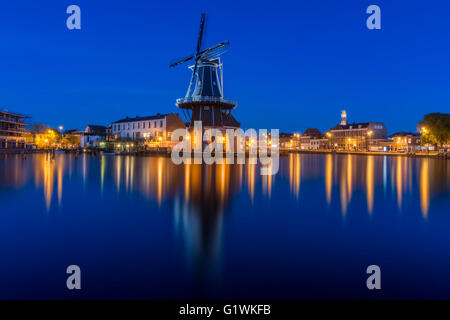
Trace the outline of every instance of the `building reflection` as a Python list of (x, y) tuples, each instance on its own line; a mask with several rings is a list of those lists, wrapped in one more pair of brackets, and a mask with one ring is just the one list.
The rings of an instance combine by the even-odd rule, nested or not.
[(55, 163), (57, 174), (57, 186), (58, 202), (58, 206), (60, 207), (62, 203), (63, 182), (63, 178), (65, 169), (65, 166), (66, 162), (64, 158), (60, 157), (59, 156), (56, 160), (56, 165)]
[(48, 158), (47, 158), (41, 161), (42, 168), (41, 171), (43, 174), (43, 188), (45, 200), (46, 208), (48, 212), (50, 209), (51, 202), (53, 193), (54, 181), (54, 165), (55, 167), (54, 161)]
[(429, 160), (427, 159), (423, 159), (420, 171), (420, 202), (422, 214), (424, 218), (428, 218), (429, 200), (430, 202), (429, 190), (430, 186), (429, 185)]
[(340, 191), (341, 211), (343, 216), (346, 216), (347, 212), (347, 209), (352, 197), (353, 185), (353, 172), (352, 174), (353, 166), (353, 155), (347, 155), (340, 161), (338, 161), (338, 166), (340, 163), (340, 167), (337, 172), (340, 172)]
[(353, 189), (353, 162), (354, 156), (350, 154), (346, 156), (347, 158), (347, 166), (346, 170), (347, 174), (347, 182), (346, 180), (347, 188), (347, 203), (349, 203), (351, 201)]
[(367, 157), (366, 178), (366, 189), (367, 203), (368, 213), (372, 215), (374, 200), (374, 156), (371, 155)]
[(402, 157), (397, 157), (396, 160), (396, 182), (397, 200), (397, 204), (400, 211), (402, 209), (402, 205), (403, 187), (403, 165)]
[(272, 187), (274, 177), (272, 173), (272, 169), (273, 167), (272, 163), (270, 163), (264, 167), (267, 169), (268, 175), (263, 175), (261, 176), (262, 180), (262, 190), (263, 194), (267, 196), (270, 200), (271, 197)]
[(332, 188), (333, 180), (333, 157), (330, 153), (326, 155), (325, 170), (325, 182), (326, 200), (328, 205), (330, 205), (331, 201)]
[(256, 165), (254, 164), (247, 164), (247, 183), (248, 191), (252, 202), (252, 204), (254, 200), (255, 186), (255, 177)]
[(296, 199), (299, 199), (300, 188), (301, 178), (301, 155), (299, 154), (290, 154), (289, 157), (289, 181), (291, 193), (293, 194)]

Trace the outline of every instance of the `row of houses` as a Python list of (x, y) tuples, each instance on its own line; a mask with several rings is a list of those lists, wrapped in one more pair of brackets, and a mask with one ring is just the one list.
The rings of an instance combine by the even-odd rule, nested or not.
[[(173, 113), (163, 114), (159, 114), (145, 117), (137, 117), (132, 118), (128, 117), (114, 122), (108, 126), (100, 125), (87, 125), (84, 130), (75, 129), (67, 130), (62, 133), (62, 137), (73, 136), (78, 138), (80, 147), (82, 148), (99, 146), (103, 142), (117, 140), (143, 140), (147, 141), (158, 140), (170, 140), (171, 133), (178, 128), (185, 128), (186, 125), (178, 114)], [(45, 140), (47, 136), (45, 132), (36, 133), (34, 139), (28, 136), (31, 136), (30, 125), (25, 122), (30, 117), (17, 113), (11, 112), (4, 110), (0, 110), (0, 149), (21, 149), (30, 148), (36, 144), (36, 139)]]
[(342, 110), (341, 117), (341, 122), (324, 133), (315, 128), (307, 128), (303, 134), (296, 133), (290, 134), (284, 133), (280, 135), (280, 148), (287, 150), (291, 149), (298, 150), (329, 150), (352, 151), (381, 151), (388, 152), (392, 151), (413, 152), (425, 149), (421, 144), (421, 135), (409, 132), (401, 132), (388, 136), (386, 127), (382, 122), (347, 123), (347, 112)]
[[(297, 133), (281, 133), (279, 138), (280, 150), (335, 150), (358, 151), (402, 151), (413, 152), (425, 149), (421, 144), (421, 135), (408, 132), (401, 132), (388, 136), (386, 126), (380, 122), (348, 123), (346, 110), (341, 112), (341, 122), (323, 133), (315, 128), (307, 128), (303, 134)], [(82, 148), (99, 146), (104, 141), (163, 141), (170, 140), (172, 132), (176, 129), (186, 127), (186, 125), (178, 114), (173, 113), (165, 114), (158, 114), (150, 116), (142, 117), (137, 116), (133, 118), (127, 117), (114, 122), (108, 126), (98, 125), (87, 125), (84, 130), (66, 130), (62, 135), (67, 136), (76, 136), (79, 140), (79, 146)], [(20, 149), (27, 148), (29, 143), (26, 138), (29, 126), (26, 122), (27, 116), (7, 111), (0, 111), (0, 149)]]
[(186, 125), (178, 114), (174, 113), (164, 114), (158, 114), (150, 116), (142, 117), (137, 116), (133, 118), (127, 117), (114, 122), (108, 127), (100, 125), (87, 125), (83, 131), (75, 130), (66, 130), (63, 135), (74, 135), (79, 137), (80, 141), (80, 147), (83, 148), (97, 146), (104, 141), (138, 140), (147, 141), (162, 140), (160, 141), (170, 140), (171, 134), (175, 129), (187, 127)]

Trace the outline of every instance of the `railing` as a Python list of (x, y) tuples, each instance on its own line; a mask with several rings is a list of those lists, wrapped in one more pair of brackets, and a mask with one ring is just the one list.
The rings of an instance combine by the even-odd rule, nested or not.
[(4, 122), (16, 124), (22, 125), (26, 125), (26, 123), (22, 120), (17, 118), (11, 117), (1, 117), (0, 115), (0, 122)]
[(17, 118), (30, 118), (29, 116), (18, 113), (12, 112), (8, 112), (10, 111), (0, 109), (0, 113), (1, 117), (5, 117), (10, 116)]
[(237, 101), (235, 100), (225, 99), (221, 97), (201, 96), (193, 96), (195, 97), (183, 98), (177, 99), (176, 102), (177, 106), (179, 104), (195, 102), (213, 102), (224, 103), (233, 105), (237, 106)]

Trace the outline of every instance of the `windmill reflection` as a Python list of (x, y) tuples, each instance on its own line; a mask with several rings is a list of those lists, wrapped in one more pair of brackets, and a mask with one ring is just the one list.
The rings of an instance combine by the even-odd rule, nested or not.
[(177, 198), (175, 204), (176, 228), (183, 237), (183, 243), (186, 250), (188, 262), (196, 279), (195, 283), (199, 286), (198, 291), (200, 295), (206, 289), (207, 282), (216, 276), (219, 269), (221, 254), (222, 225), (225, 212), (232, 201), (233, 195), (241, 190), (243, 165), (229, 165), (223, 164), (210, 166), (191, 164), (184, 166), (184, 188), (183, 197)]

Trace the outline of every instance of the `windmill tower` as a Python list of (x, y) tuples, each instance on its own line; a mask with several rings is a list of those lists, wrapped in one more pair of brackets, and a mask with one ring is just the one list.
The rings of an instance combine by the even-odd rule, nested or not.
[[(239, 128), (240, 124), (236, 120), (230, 113), (237, 105), (236, 101), (223, 98), (223, 65), (220, 60), (220, 56), (226, 51), (230, 43), (226, 41), (202, 50), (202, 45), (206, 16), (204, 12), (201, 17), (199, 34), (195, 53), (171, 63), (170, 68), (191, 61), (195, 63), (189, 67), (192, 71), (192, 74), (186, 95), (182, 98), (176, 100), (176, 106), (182, 110), (192, 129), (194, 125), (194, 121), (201, 121), (204, 129), (211, 128), (217, 128), (221, 129), (232, 128)], [(192, 89), (195, 80), (195, 87), (192, 91)]]

